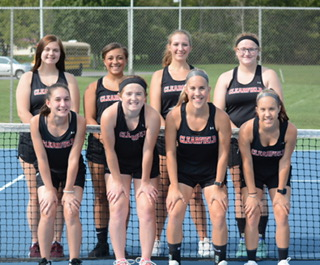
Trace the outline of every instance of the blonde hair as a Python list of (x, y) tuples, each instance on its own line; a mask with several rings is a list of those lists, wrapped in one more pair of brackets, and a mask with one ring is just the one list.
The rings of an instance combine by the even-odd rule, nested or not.
[(186, 90), (188, 83), (189, 79), (195, 76), (200, 76), (204, 78), (206, 81), (208, 86), (209, 84), (209, 78), (207, 74), (204, 70), (198, 69), (194, 68), (196, 69), (192, 69), (188, 74), (186, 78), (186, 82), (184, 87), (180, 94), (176, 107), (180, 106), (183, 104), (181, 103), (186, 103), (189, 101), (188, 96), (185, 90)]
[(170, 51), (169, 51), (168, 47), (172, 42), (172, 37), (177, 34), (183, 34), (187, 36), (188, 37), (189, 45), (192, 46), (192, 42), (191, 35), (188, 31), (184, 30), (175, 30), (168, 36), (168, 40), (166, 45), (166, 49), (165, 49), (163, 57), (162, 62), (163, 67), (165, 67), (171, 64), (172, 60), (172, 56)]

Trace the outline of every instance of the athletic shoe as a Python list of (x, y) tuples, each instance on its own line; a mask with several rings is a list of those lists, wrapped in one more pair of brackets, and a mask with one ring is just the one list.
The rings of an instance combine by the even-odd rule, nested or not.
[(289, 256), (286, 260), (282, 260), (278, 262), (278, 265), (290, 265), (289, 262), (291, 259)]
[(256, 261), (249, 260), (248, 262), (243, 265), (258, 265), (256, 262)]
[(211, 243), (209, 238), (204, 238), (204, 240), (203, 241), (199, 241), (198, 246), (198, 255), (201, 257), (213, 257), (214, 255), (214, 251), (212, 243)]
[(133, 260), (128, 260), (124, 258), (117, 260), (113, 262), (113, 265), (128, 265), (133, 264), (136, 262)]
[(108, 256), (110, 255), (109, 251), (109, 247), (108, 243), (100, 243), (98, 242), (94, 248), (88, 255), (90, 257), (103, 257)]
[(141, 258), (140, 257), (138, 258), (134, 261), (140, 265), (155, 265), (157, 264), (153, 262), (149, 259), (147, 259)]
[(39, 243), (37, 242), (35, 243), (33, 243), (29, 249), (29, 254), (27, 255), (31, 258), (39, 258), (41, 257), (40, 252)]
[(53, 257), (57, 258), (64, 257), (63, 247), (59, 242), (55, 241), (54, 241), (51, 247), (51, 249), (50, 256)]
[(70, 261), (69, 260), (69, 265), (81, 265), (82, 263), (82, 261), (80, 259), (74, 258)]
[(267, 252), (268, 254), (267, 245), (264, 239), (260, 238), (259, 241), (256, 255), (257, 259), (262, 259), (267, 258)]
[(160, 240), (155, 240), (154, 243), (152, 251), (152, 256), (160, 256), (162, 253), (162, 242), (161, 244)]
[(239, 241), (236, 254), (236, 258), (245, 257), (247, 257), (246, 247), (245, 242), (245, 240), (242, 236), (239, 240)]
[(170, 260), (169, 263), (169, 265), (179, 265), (179, 262), (175, 260)]
[(46, 258), (43, 258), (39, 263), (38, 265), (51, 265), (52, 264), (50, 260), (49, 262)]
[(220, 265), (228, 265), (227, 261), (223, 260), (224, 261), (221, 261), (217, 264)]

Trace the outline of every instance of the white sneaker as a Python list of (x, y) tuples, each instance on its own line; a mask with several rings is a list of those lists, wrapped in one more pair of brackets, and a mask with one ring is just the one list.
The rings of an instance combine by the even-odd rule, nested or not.
[(170, 260), (169, 263), (169, 265), (179, 265), (179, 263), (175, 260)]
[(282, 260), (278, 262), (278, 265), (290, 265), (289, 262), (291, 259), (289, 256), (286, 260)]
[(214, 257), (214, 251), (212, 243), (209, 238), (204, 238), (204, 240), (203, 241), (199, 241), (198, 246), (198, 255), (201, 257)]
[(133, 260), (129, 260), (122, 258), (124, 259), (120, 259), (113, 262), (113, 265), (128, 265), (133, 264), (136, 262)]
[(135, 262), (139, 264), (140, 265), (158, 265), (150, 260), (147, 260), (143, 258), (139, 257), (137, 258), (136, 258)]
[(248, 262), (243, 265), (258, 265), (256, 262), (256, 261), (249, 260)]
[(162, 252), (162, 242), (161, 244), (160, 240), (155, 240), (154, 243), (152, 251), (152, 256), (161, 256)]
[(221, 261), (217, 264), (220, 265), (228, 265), (227, 261), (223, 260), (224, 261)]

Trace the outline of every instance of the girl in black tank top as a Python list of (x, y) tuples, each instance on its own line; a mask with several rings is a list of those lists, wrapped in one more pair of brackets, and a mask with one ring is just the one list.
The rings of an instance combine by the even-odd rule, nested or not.
[[(30, 126), (31, 134), (37, 158), (37, 183), (40, 206), (40, 217), (38, 233), (42, 259), (39, 264), (49, 264), (51, 246), (53, 239), (53, 233), (47, 233), (54, 230), (54, 222), (56, 215), (58, 204), (58, 198), (61, 197), (61, 203), (64, 209), (64, 215), (66, 222), (68, 234), (68, 241), (70, 253), (70, 264), (75, 265), (80, 265), (81, 261), (79, 259), (82, 230), (80, 220), (80, 207), (83, 193), (85, 178), (85, 167), (81, 153), (85, 137), (86, 127), (85, 119), (70, 110), (71, 104), (70, 93), (68, 87), (63, 84), (56, 84), (49, 87), (46, 96), (46, 104), (41, 108), (40, 113), (32, 118), (30, 122)], [(60, 186), (63, 188), (63, 194), (57, 194), (61, 193)], [(72, 229), (68, 226), (72, 225)]]
[(166, 121), (166, 140), (167, 162), (170, 184), (167, 200), (167, 205), (169, 216), (167, 234), (170, 264), (180, 264), (181, 260), (180, 250), (183, 236), (180, 232), (182, 228), (186, 209), (193, 192), (193, 188), (198, 184), (201, 186), (208, 205), (210, 214), (217, 223), (213, 223), (213, 236), (212, 240), (214, 252), (214, 256), (215, 264), (226, 265), (227, 232), (226, 215), (228, 204), (226, 184), (226, 174), (229, 145), (229, 140), (231, 136), (231, 132), (230, 121), (226, 113), (207, 102), (210, 91), (207, 74), (201, 70), (194, 69), (187, 74), (186, 85), (177, 105), (168, 115)]
[(259, 235), (258, 225), (261, 214), (261, 210), (263, 195), (263, 186), (266, 185), (269, 190), (269, 194), (272, 201), (276, 224), (276, 233), (275, 237), (279, 255), (279, 265), (289, 265), (288, 251), (290, 234), (288, 217), (290, 209), (290, 200), (291, 190), (290, 186), (291, 168), (291, 157), (295, 147), (297, 136), (297, 130), (293, 124), (288, 121), (284, 106), (280, 98), (273, 89), (266, 89), (258, 94), (256, 104), (257, 118), (252, 119), (243, 124), (240, 128), (239, 135), (239, 145), (242, 157), (242, 170), (244, 177), (242, 188), (243, 199), (245, 212), (247, 218), (246, 227), (246, 247), (248, 255), (249, 264), (255, 265), (258, 245)]
[(129, 76), (122, 81), (119, 85), (120, 97), (121, 101), (114, 104), (105, 110), (101, 118), (101, 132), (107, 159), (106, 176), (107, 197), (109, 202), (110, 216), (109, 229), (116, 260), (114, 264), (128, 264), (125, 255), (126, 229), (126, 220), (128, 215), (131, 184), (133, 178), (133, 181), (140, 229), (141, 257), (137, 259), (137, 263), (144, 264), (154, 264), (150, 261), (151, 257), (151, 247), (155, 238), (155, 204), (158, 193), (157, 188), (159, 169), (158, 155), (155, 153), (155, 145), (160, 127), (160, 115), (151, 107), (146, 103), (146, 92), (147, 84), (140, 76)]

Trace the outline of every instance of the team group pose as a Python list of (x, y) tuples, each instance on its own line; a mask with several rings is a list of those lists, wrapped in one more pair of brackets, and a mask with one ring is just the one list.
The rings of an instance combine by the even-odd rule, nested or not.
[[(217, 82), (214, 92), (213, 102), (219, 108), (226, 111), (230, 118), (232, 129), (237, 129), (245, 122), (255, 116), (256, 97), (259, 92), (266, 88), (272, 88), (277, 92), (281, 99), (283, 99), (281, 84), (275, 71), (271, 69), (262, 66), (258, 64), (259, 58), (260, 46), (258, 38), (255, 34), (249, 33), (242, 33), (236, 37), (235, 45), (234, 49), (236, 57), (239, 62), (239, 66), (220, 75)], [(235, 192), (235, 214), (239, 232), (240, 238), (238, 249), (236, 253), (236, 257), (246, 257), (245, 239), (245, 224), (246, 222), (243, 203), (241, 196), (240, 168), (241, 160), (237, 138), (232, 137), (231, 142), (231, 146), (229, 154), (229, 161), (228, 165), (230, 169)], [(259, 245), (257, 253), (257, 258), (267, 258), (267, 246), (265, 242), (265, 235), (268, 218), (268, 214), (267, 201), (263, 195), (263, 209), (259, 224)]]
[[(68, 85), (72, 99), (71, 110), (79, 113), (80, 101), (80, 95), (77, 81), (72, 74), (65, 72), (65, 54), (61, 40), (56, 35), (46, 35), (38, 43), (35, 53), (35, 64), (31, 71), (22, 75), (16, 90), (16, 98), (18, 115), (22, 123), (30, 123), (31, 118), (39, 113), (39, 111), (45, 102), (45, 96), (47, 92), (47, 87), (56, 83), (62, 83)], [(36, 172), (33, 164), (36, 158), (30, 134), (28, 133), (21, 133), (19, 141), (18, 154), (27, 182), (29, 194), (29, 200), (27, 210), (27, 216), (32, 238), (32, 244), (30, 248), (29, 256), (33, 258), (40, 257), (40, 252), (37, 233), (39, 218), (39, 205), (36, 184)], [(61, 203), (59, 203), (55, 225), (55, 234), (51, 250), (50, 257), (64, 257), (63, 247), (60, 242), (63, 228), (63, 220)]]
[(243, 124), (240, 128), (239, 137), (239, 145), (243, 161), (242, 166), (241, 184), (246, 218), (246, 223), (245, 232), (248, 261), (247, 265), (256, 265), (256, 254), (259, 237), (258, 226), (261, 213), (261, 205), (263, 193), (263, 185), (267, 186), (273, 207), (276, 224), (276, 233), (275, 237), (278, 250), (279, 261), (278, 265), (288, 265), (289, 260), (288, 255), (290, 232), (288, 220), (288, 216), (290, 211), (290, 202), (291, 190), (290, 186), (291, 170), (291, 156), (295, 148), (297, 135), (297, 130), (293, 124), (289, 122), (284, 106), (278, 94), (273, 89), (266, 89), (258, 94), (256, 101), (256, 108), (257, 116)]
[[(239, 63), (237, 67), (220, 75), (214, 90), (213, 103), (209, 102), (211, 90), (207, 73), (190, 65), (187, 60), (192, 49), (191, 36), (186, 30), (177, 30), (169, 35), (163, 62), (164, 68), (155, 72), (152, 77), (150, 91), (150, 106), (147, 102), (147, 82), (137, 75), (124, 76), (124, 72), (128, 58), (128, 50), (121, 43), (113, 42), (103, 48), (101, 57), (108, 73), (88, 86), (84, 95), (84, 117), (79, 116), (80, 95), (77, 82), (73, 75), (65, 72), (64, 64), (65, 56), (61, 40), (54, 35), (48, 35), (41, 39), (36, 49), (35, 64), (32, 70), (21, 77), (17, 89), (17, 104), (19, 117), (23, 123), (30, 123), (30, 134), (21, 133), (19, 144), (19, 158), (26, 177), (30, 196), (27, 215), (32, 237), (30, 256), (41, 258), (39, 265), (52, 264), (51, 259), (64, 256), (61, 240), (64, 219), (66, 223), (69, 252), (69, 265), (81, 265), (80, 254), (82, 231), (80, 209), (85, 183), (86, 167), (81, 153), (86, 136), (86, 124), (100, 125), (101, 132), (89, 134), (86, 156), (94, 188), (94, 218), (98, 242), (88, 256), (97, 258), (109, 256), (108, 232), (115, 257), (114, 265), (126, 265), (136, 263), (143, 265), (155, 265), (150, 257), (164, 254), (160, 239), (167, 215), (168, 219), (166, 237), (169, 254), (169, 265), (182, 265), (183, 224), (188, 204), (199, 236), (198, 255), (202, 257), (214, 257), (214, 265), (227, 265), (227, 252), (228, 232), (226, 218), (228, 208), (227, 171), (229, 166), (235, 192), (235, 214), (240, 236), (236, 257), (247, 257), (247, 265), (256, 265), (258, 259), (267, 257), (267, 249), (264, 240), (268, 217), (266, 189), (271, 199), (276, 223), (276, 243), (278, 250), (278, 265), (289, 265), (289, 230), (291, 158), (296, 143), (297, 129), (288, 119), (283, 102), (282, 88), (276, 72), (258, 64), (260, 48), (258, 37), (254, 34), (244, 33), (237, 36), (234, 49)], [(134, 260), (128, 259), (126, 251), (127, 229), (132, 181), (138, 215), (141, 256)], [(209, 215), (212, 228), (211, 236), (207, 235), (206, 210)], [(232, 129), (239, 129), (239, 138), (232, 138)], [(164, 135), (160, 134), (160, 127), (164, 128)], [(208, 204), (205, 208), (202, 195)]]

